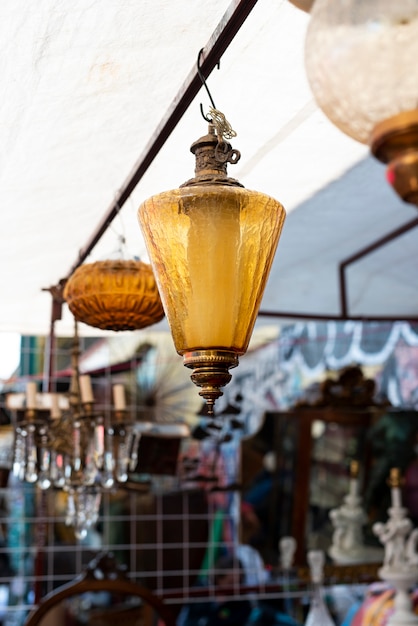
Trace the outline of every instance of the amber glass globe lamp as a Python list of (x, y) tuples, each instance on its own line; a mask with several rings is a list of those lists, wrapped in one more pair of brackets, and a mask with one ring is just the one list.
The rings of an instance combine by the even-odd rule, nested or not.
[(314, 0), (305, 43), (305, 60), (308, 79), (318, 105), (332, 122), (346, 134), (359, 141), (369, 145), (374, 156), (388, 165), (387, 178), (399, 195), (406, 201), (418, 204), (418, 73), (415, 65), (418, 54), (418, 0), (347, 0), (343, 2), (335, 0)]
[(208, 410), (212, 414), (215, 400), (222, 394), (221, 388), (231, 380), (230, 369), (238, 365), (238, 359), (247, 349), (284, 221), (285, 212), (281, 204), (267, 195), (247, 190), (237, 181), (227, 176), (227, 163), (235, 163), (240, 155), (230, 144), (219, 138), (214, 126), (210, 124), (208, 133), (190, 147), (196, 158), (195, 177), (177, 189), (151, 197), (139, 207), (138, 216), (177, 352), (183, 356), (185, 366), (193, 370), (191, 377), (194, 383), (201, 388), (200, 395), (207, 400)]
[(75, 270), (66, 283), (63, 294), (64, 298), (76, 320), (97, 328), (116, 331), (137, 330), (144, 328), (160, 321), (165, 316), (154, 275), (150, 265), (138, 260), (115, 259), (96, 262), (82, 265)]

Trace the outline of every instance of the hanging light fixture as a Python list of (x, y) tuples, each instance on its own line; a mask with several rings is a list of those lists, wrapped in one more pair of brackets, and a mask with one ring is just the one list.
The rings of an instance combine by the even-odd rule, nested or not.
[(314, 0), (290, 0), (288, 1), (299, 9), (305, 12), (310, 12)]
[(179, 188), (152, 197), (139, 206), (138, 217), (158, 286), (177, 352), (183, 356), (185, 366), (193, 370), (192, 381), (201, 389), (200, 394), (206, 401), (211, 414), (215, 400), (223, 393), (219, 390), (231, 380), (230, 369), (238, 366), (238, 358), (246, 352), (284, 221), (285, 212), (281, 204), (265, 194), (246, 190), (237, 180), (227, 177), (227, 163), (234, 164), (241, 158), (239, 152), (233, 149), (228, 140), (235, 135), (222, 113), (213, 106), (210, 112), (208, 133), (192, 144), (191, 149), (196, 159), (195, 176)]
[(164, 312), (151, 266), (138, 260), (119, 260), (107, 260), (79, 266), (67, 281), (64, 289), (63, 296), (76, 320), (101, 329), (118, 331), (133, 330), (138, 330), (158, 322), (163, 318)]
[(28, 382), (26, 390), (26, 407), (17, 416), (13, 472), (20, 480), (37, 485), (40, 489), (59, 488), (68, 493), (66, 523), (73, 526), (77, 537), (83, 538), (89, 529), (97, 520), (102, 492), (127, 481), (133, 450), (137, 444), (136, 437), (127, 414), (123, 384), (113, 385), (114, 408), (107, 416), (95, 410), (90, 376), (79, 374), (79, 345), (76, 322), (72, 359), (72, 377), (68, 396), (63, 397), (59, 394), (49, 394), (49, 410), (39, 408), (36, 382)]
[(387, 179), (403, 200), (418, 205), (418, 73), (415, 68), (418, 55), (418, 0), (376, 0), (372, 3), (361, 0), (347, 0), (341, 3), (334, 0), (315, 0), (311, 12), (311, 19), (307, 31), (305, 53), (307, 76), (317, 103), (324, 113), (338, 128), (351, 137), (370, 146), (372, 154), (382, 162), (388, 164)]

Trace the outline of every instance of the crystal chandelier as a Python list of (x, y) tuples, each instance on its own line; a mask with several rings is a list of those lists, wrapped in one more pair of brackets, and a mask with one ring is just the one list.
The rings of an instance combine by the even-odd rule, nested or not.
[(137, 445), (136, 436), (126, 410), (125, 393), (122, 383), (113, 386), (114, 408), (106, 414), (96, 411), (90, 377), (79, 373), (79, 342), (76, 322), (72, 356), (72, 377), (68, 395), (50, 394), (49, 411), (38, 407), (38, 395), (35, 381), (27, 383), (25, 409), (17, 413), (13, 473), (22, 481), (35, 484), (42, 490), (56, 488), (64, 490), (68, 494), (66, 523), (73, 526), (77, 537), (83, 539), (88, 529), (97, 522), (102, 492), (112, 489), (116, 484), (127, 482), (133, 448)]

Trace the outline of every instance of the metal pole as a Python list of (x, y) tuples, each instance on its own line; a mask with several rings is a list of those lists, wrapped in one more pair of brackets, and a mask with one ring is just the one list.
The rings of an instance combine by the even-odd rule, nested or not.
[(339, 266), (340, 292), (341, 306), (341, 316), (346, 319), (354, 319), (353, 317), (349, 317), (347, 291), (345, 276), (345, 271), (347, 266), (357, 261), (404, 234), (418, 225), (418, 218), (416, 218), (401, 226), (380, 238), (373, 243), (360, 250), (341, 262)]

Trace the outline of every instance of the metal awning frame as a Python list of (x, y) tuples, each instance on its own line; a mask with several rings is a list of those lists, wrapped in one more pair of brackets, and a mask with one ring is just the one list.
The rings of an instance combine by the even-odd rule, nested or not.
[[(60, 280), (58, 285), (47, 289), (51, 294), (53, 299), (48, 353), (52, 354), (55, 321), (61, 319), (62, 291), (66, 281), (86, 259), (103, 236), (146, 172), (204, 84), (202, 80), (208, 78), (214, 68), (219, 65), (220, 59), (257, 3), (257, 0), (233, 0), (208, 42), (199, 55), (199, 62), (190, 72), (163, 118), (136, 163), (130, 174), (121, 186), (114, 200), (104, 213), (103, 217), (83, 248), (79, 252), (77, 258), (65, 277)], [(291, 311), (260, 311), (259, 317), (314, 320), (397, 321), (418, 322), (418, 318), (408, 316), (403, 320), (389, 316), (353, 316), (349, 314), (346, 268), (418, 225), (418, 217), (340, 262), (339, 269), (340, 315), (314, 314)]]

